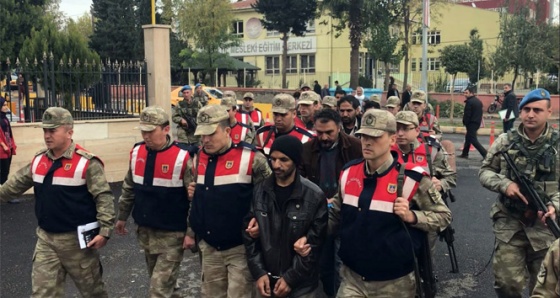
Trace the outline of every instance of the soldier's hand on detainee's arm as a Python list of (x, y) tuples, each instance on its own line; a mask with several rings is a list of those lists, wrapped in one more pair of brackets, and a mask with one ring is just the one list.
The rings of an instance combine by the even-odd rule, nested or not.
[(505, 195), (509, 198), (517, 198), (521, 200), (527, 205), (528, 205), (528, 202), (524, 195), (521, 192), (517, 183), (513, 182), (512, 182), (507, 187)]
[(556, 211), (554, 206), (550, 205), (548, 205), (547, 208), (548, 208), (548, 212), (544, 213), (541, 211), (538, 212), (538, 216), (545, 225), (546, 225), (546, 218), (550, 217), (554, 222), (556, 219)]
[(271, 296), (270, 281), (268, 275), (263, 275), (256, 281), (256, 285), (259, 292), (261, 296), (265, 297), (269, 297)]
[(259, 237), (259, 226), (257, 221), (256, 218), (253, 217), (250, 221), (246, 230), (246, 231), (249, 235), (251, 238), (255, 239)]
[(98, 235), (94, 237), (94, 239), (90, 242), (87, 244), (88, 248), (100, 249), (106, 245), (108, 239), (103, 236), (99, 235)]
[(435, 186), (438, 191), (442, 191), (443, 188), (442, 187), (441, 181), (435, 177), (432, 177), (432, 182), (434, 186)]
[(394, 206), (394, 213), (398, 216), (405, 222), (414, 224), (417, 220), (415, 214), (410, 209), (408, 200), (402, 197), (398, 197), (395, 201)]
[(188, 191), (188, 199), (192, 201), (192, 199), (194, 195), (196, 184), (196, 182), (190, 182), (187, 189)]
[(307, 239), (306, 236), (304, 236), (300, 238), (294, 243), (294, 249), (296, 253), (303, 257), (305, 257), (310, 254), (311, 248), (310, 244), (307, 243)]
[(196, 245), (195, 240), (195, 239), (187, 235), (188, 236), (185, 236), (183, 243), (183, 248), (186, 249), (190, 249), (194, 247)]
[(128, 234), (128, 230), (125, 228), (126, 224), (126, 221), (121, 220), (117, 220), (116, 224), (115, 225), (115, 233), (119, 235), (126, 235)]
[(274, 289), (274, 293), (275, 297), (285, 297), (291, 292), (291, 288), (287, 283), (283, 277), (277, 281), (277, 282)]

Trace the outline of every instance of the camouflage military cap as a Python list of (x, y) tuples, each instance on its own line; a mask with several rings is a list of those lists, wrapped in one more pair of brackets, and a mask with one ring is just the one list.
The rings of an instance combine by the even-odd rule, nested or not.
[(194, 135), (209, 135), (213, 134), (216, 130), (218, 126), (221, 121), (229, 119), (229, 115), (225, 107), (221, 105), (207, 105), (199, 110), (197, 117), (197, 127), (195, 131)]
[(416, 127), (420, 126), (419, 125), (419, 122), (418, 117), (415, 112), (409, 111), (399, 111), (395, 116), (397, 124), (398, 123), (400, 123), (408, 125), (412, 124)]
[(254, 101), (254, 94), (250, 92), (247, 92), (243, 95), (243, 99), (250, 98), (248, 99), (253, 99)]
[(386, 107), (396, 107), (396, 106), (400, 105), (400, 99), (396, 96), (390, 96), (387, 100)]
[(300, 90), (306, 88), (311, 89), (310, 85), (307, 83), (303, 83), (300, 88)]
[(73, 120), (72, 116), (69, 111), (63, 108), (59, 107), (49, 107), (44, 113), (42, 117), (42, 128), (48, 128), (46, 129), (56, 128), (63, 125), (73, 125)]
[(411, 98), (411, 102), (416, 102), (425, 103), (426, 101), (426, 94), (424, 91), (420, 90), (416, 90), (412, 93)]
[(290, 110), (294, 110), (296, 108), (295, 101), (294, 97), (288, 94), (278, 94), (273, 98), (271, 111), (274, 113), (287, 114)]
[(298, 104), (308, 105), (312, 105), (315, 102), (320, 100), (320, 96), (316, 93), (313, 91), (305, 91), (301, 93), (299, 99)]
[(232, 107), (237, 105), (237, 101), (234, 98), (230, 97), (225, 97), (223, 98), (222, 99), (220, 105), (226, 107), (227, 110), (231, 109)]
[(155, 130), (158, 126), (169, 123), (169, 116), (167, 112), (161, 107), (157, 106), (150, 106), (143, 109), (140, 115), (140, 122), (138, 127), (134, 128), (143, 131), (147, 131), (147, 132)]
[(325, 96), (322, 101), (322, 105), (325, 105), (330, 107), (333, 108), (337, 106), (337, 99), (333, 96)]
[(363, 115), (360, 129), (356, 133), (357, 136), (362, 134), (374, 137), (382, 136), (385, 132), (394, 133), (396, 132), (396, 123), (395, 116), (389, 112), (385, 110), (375, 109), (370, 109)]
[(237, 98), (236, 93), (233, 91), (224, 91), (223, 96), (223, 98), (225, 98), (229, 97), (234, 99), (235, 101)]
[(375, 102), (380, 103), (380, 100), (378, 95), (376, 94), (372, 94), (369, 98), (369, 100)]

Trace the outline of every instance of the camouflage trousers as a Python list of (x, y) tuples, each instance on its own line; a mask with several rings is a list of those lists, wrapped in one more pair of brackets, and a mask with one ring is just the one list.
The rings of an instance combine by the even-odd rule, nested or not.
[(65, 281), (67, 274), (71, 277), (82, 296), (83, 297), (108, 297), (102, 278), (102, 269), (99, 256), (98, 251), (94, 249), (80, 249), (78, 239), (75, 232), (65, 233), (49, 233), (37, 227), (37, 234), (38, 238), (33, 256), (32, 281), (32, 297), (64, 297)]
[(402, 277), (393, 280), (383, 281), (363, 281), (361, 276), (354, 272), (349, 268), (344, 265), (342, 265), (340, 273), (342, 280), (339, 290), (336, 297), (339, 298), (352, 298), (365, 297), (388, 298), (400, 297), (401, 298), (414, 298), (416, 294), (416, 287), (414, 271)]
[(183, 257), (183, 241), (185, 236), (185, 232), (166, 231), (145, 227), (138, 226), (137, 237), (140, 245), (144, 251), (150, 279), (149, 297), (172, 297), (178, 276), (179, 270)]
[(542, 262), (546, 254), (547, 250), (534, 251), (524, 232), (520, 231), (515, 234), (508, 243), (496, 239), (496, 242), (493, 261), (493, 268), (495, 281), (493, 286), (498, 297), (506, 297), (510, 298), (523, 297), (523, 290), (527, 283), (527, 276), (529, 280), (529, 288), (531, 293), (535, 286), (538, 273)]
[(177, 141), (183, 143), (199, 146), (200, 144), (200, 137), (194, 135), (194, 131), (190, 132), (186, 132), (183, 128), (179, 127), (177, 127)]
[(227, 250), (219, 251), (208, 244), (202, 239), (199, 243), (202, 261), (202, 288), (201, 290), (203, 298), (251, 298), (253, 291), (253, 281), (247, 263), (244, 245), (237, 246)]

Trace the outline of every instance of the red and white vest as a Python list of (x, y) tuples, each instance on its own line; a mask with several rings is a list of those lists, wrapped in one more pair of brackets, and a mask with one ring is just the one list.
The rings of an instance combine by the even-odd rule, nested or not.
[[(275, 127), (270, 125), (265, 126), (260, 128), (257, 132), (257, 143), (259, 148), (262, 148), (265, 154), (269, 155), (271, 147), (277, 133), (276, 132)], [(304, 128), (294, 125), (294, 126), (287, 135), (291, 135), (297, 138), (304, 144), (315, 136), (315, 133)], [(269, 141), (264, 144), (267, 139)]]

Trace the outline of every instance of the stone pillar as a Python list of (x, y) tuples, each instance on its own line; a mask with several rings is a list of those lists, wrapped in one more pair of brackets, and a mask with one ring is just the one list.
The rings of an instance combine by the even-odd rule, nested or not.
[(170, 61), (170, 34), (171, 26), (167, 25), (143, 25), (144, 35), (145, 57), (147, 64), (147, 73), (148, 101), (149, 105), (158, 105), (165, 109), (171, 117), (171, 84)]

